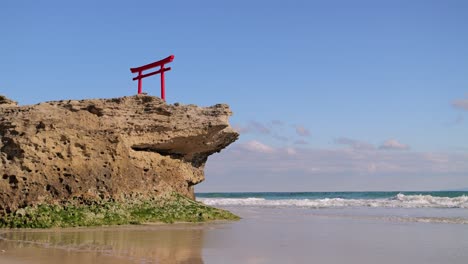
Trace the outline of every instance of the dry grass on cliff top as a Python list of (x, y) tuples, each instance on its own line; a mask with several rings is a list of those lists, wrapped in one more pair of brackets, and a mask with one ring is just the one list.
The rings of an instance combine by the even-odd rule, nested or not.
[(164, 223), (185, 222), (201, 222), (217, 220), (237, 220), (241, 218), (227, 211), (207, 206), (199, 202), (194, 201), (175, 193), (165, 198), (155, 199), (143, 201), (128, 201), (124, 203), (120, 202), (111, 201), (95, 203), (88, 205), (54, 205), (44, 204), (32, 207), (23, 208), (11, 213), (3, 213), (0, 218), (0, 227), (5, 228), (41, 228), (64, 227), (93, 226), (125, 225), (130, 224), (136, 224), (160, 222)]

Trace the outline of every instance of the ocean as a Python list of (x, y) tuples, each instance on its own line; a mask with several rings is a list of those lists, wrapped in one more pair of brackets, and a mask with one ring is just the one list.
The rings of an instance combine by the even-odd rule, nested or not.
[(406, 208), (468, 208), (468, 191), (434, 191), (430, 192), (244, 192), (222, 193), (196, 193), (196, 199), (208, 205), (215, 206), (247, 206), (270, 207), (293, 207), (316, 208), (365, 207), (376, 207), (393, 208), (397, 207)]
[(398, 222), (415, 222), (468, 224), (468, 191), (433, 191), (431, 192), (254, 192), (232, 193), (196, 193), (197, 200), (211, 206), (224, 208), (229, 210), (248, 209), (271, 209), (280, 210), (295, 209), (295, 213), (304, 213), (313, 214), (317, 216), (362, 218)]

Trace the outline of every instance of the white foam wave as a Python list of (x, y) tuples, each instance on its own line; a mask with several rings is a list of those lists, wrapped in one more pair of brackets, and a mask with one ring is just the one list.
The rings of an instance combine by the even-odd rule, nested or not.
[(374, 207), (397, 208), (468, 208), (468, 196), (461, 196), (452, 198), (446, 197), (436, 197), (429, 195), (409, 195), (399, 194), (394, 197), (387, 199), (348, 199), (336, 198), (314, 199), (291, 199), (271, 200), (260, 198), (198, 198), (197, 200), (212, 206), (247, 206), (270, 207), (297, 207), (320, 208), (358, 207)]

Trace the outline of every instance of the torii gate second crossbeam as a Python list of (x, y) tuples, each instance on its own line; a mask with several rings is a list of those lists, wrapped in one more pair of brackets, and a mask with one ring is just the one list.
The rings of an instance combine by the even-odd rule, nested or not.
[[(164, 68), (165, 64), (172, 62), (174, 59), (174, 55), (170, 55), (170, 56), (166, 58), (159, 61), (148, 64), (140, 67), (134, 68), (130, 68), (130, 69), (132, 73), (137, 73), (138, 71), (138, 76), (133, 78), (133, 80), (138, 80), (138, 94), (142, 94), (142, 79), (156, 74), (161, 74), (161, 97), (164, 101), (165, 99), (165, 77), (164, 72), (172, 69), (170, 67), (166, 68)], [(157, 71), (145, 74), (141, 74), (143, 73), (143, 71), (157, 67), (160, 66), (160, 69)]]

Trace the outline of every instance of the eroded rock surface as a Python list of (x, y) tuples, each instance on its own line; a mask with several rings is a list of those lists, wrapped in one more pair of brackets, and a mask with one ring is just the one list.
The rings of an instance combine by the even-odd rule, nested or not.
[(7, 97), (0, 95), (0, 107), (4, 107), (17, 106), (17, 102), (14, 101), (7, 98)]
[(30, 106), (17, 106), (15, 102), (0, 95), (0, 210), (12, 211), (26, 206), (44, 203), (63, 203), (71, 200), (88, 201), (103, 199), (123, 200), (132, 197), (150, 198), (166, 192), (174, 191), (193, 198), (193, 186), (204, 180), (204, 166), (208, 156), (223, 149), (238, 138), (238, 134), (229, 126), (228, 118), (232, 113), (227, 105), (220, 104), (204, 108), (193, 105), (169, 105), (159, 98), (145, 95), (108, 99), (52, 101)]

